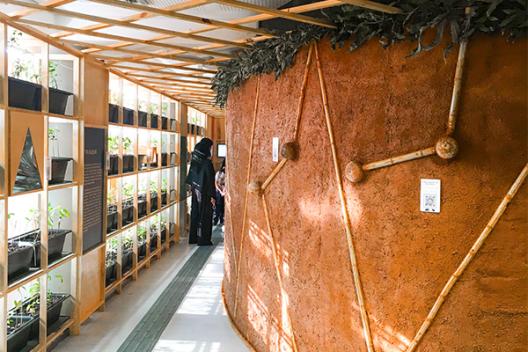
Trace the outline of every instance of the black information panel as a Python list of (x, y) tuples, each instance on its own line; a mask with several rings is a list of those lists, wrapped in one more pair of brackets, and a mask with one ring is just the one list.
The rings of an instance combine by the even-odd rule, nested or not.
[(103, 226), (104, 212), (103, 206), (104, 202), (104, 195), (105, 149), (106, 143), (105, 129), (85, 127), (84, 132), (85, 145), (84, 148), (84, 181), (83, 204), (83, 254), (102, 243), (104, 240)]

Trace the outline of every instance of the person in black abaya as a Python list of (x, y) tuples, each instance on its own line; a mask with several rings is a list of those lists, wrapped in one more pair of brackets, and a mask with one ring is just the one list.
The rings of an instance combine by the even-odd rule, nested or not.
[(191, 163), (188, 175), (186, 181), (191, 187), (192, 194), (191, 215), (191, 219), (189, 239), (189, 244), (208, 245), (212, 245), (211, 238), (212, 234), (213, 208), (215, 204), (215, 196), (216, 192), (215, 181), (215, 172), (211, 160), (211, 150), (213, 143), (209, 138), (203, 138), (195, 147), (191, 155)]

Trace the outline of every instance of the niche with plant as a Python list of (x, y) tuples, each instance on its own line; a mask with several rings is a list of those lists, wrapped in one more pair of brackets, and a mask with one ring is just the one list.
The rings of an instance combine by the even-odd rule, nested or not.
[(130, 180), (123, 180), (122, 189), (121, 187), (122, 193), (122, 226), (126, 226), (134, 221), (134, 198), (135, 188), (133, 182), (130, 182)]
[(165, 213), (161, 215), (160, 220), (160, 233), (161, 243), (162, 245), (166, 243), (168, 237), (167, 228), (167, 214)]
[(128, 231), (122, 235), (122, 271), (123, 275), (129, 271), (132, 267), (133, 263), (133, 245), (134, 241), (133, 236), (133, 231)]
[(153, 103), (149, 103), (148, 106), (148, 111), (150, 115), (150, 128), (154, 129), (158, 129), (159, 127), (158, 121), (159, 119), (159, 114), (158, 116), (159, 110), (159, 104)]
[(151, 135), (150, 142), (150, 167), (152, 168), (156, 168), (159, 166), (158, 163), (159, 143), (159, 137), (156, 135)]
[(138, 125), (141, 127), (145, 127), (145, 129), (148, 125), (148, 119), (149, 105), (145, 96), (146, 94), (148, 97), (148, 92), (144, 92), (140, 89), (139, 99), (138, 106)]
[(109, 74), (109, 94), (110, 92), (109, 101), (108, 119), (110, 123), (119, 123), (119, 105), (121, 101), (121, 79), (117, 76), (113, 74)]
[(169, 102), (164, 101), (161, 105), (162, 114), (161, 121), (161, 126), (162, 130), (168, 130), (169, 128)]
[[(9, 32), (7, 45), (9, 56), (9, 67), (8, 92), (9, 106), (36, 111), (41, 111), (42, 103), (41, 68), (41, 57), (40, 52), (42, 48), (42, 43), (18, 30), (9, 27)], [(38, 52), (34, 50), (37, 47)]]
[(37, 250), (40, 254), (40, 210), (37, 208), (29, 208), (24, 216), (23, 223), (19, 223), (19, 218), (13, 213), (8, 213), (8, 220), (10, 228), (10, 232), (15, 233), (20, 233), (19, 228), (26, 230), (22, 234), (9, 238), (8, 243), (8, 282), (11, 283), (28, 275), (33, 271), (40, 267), (40, 260), (37, 261)]
[(48, 262), (51, 263), (70, 253), (64, 253), (64, 246), (67, 234), (72, 234), (71, 229), (64, 228), (63, 220), (71, 217), (71, 211), (61, 206), (60, 204), (53, 205), (52, 203), (48, 203)]
[(109, 158), (108, 165), (108, 175), (115, 175), (119, 173), (119, 145), (121, 140), (120, 136), (116, 135), (110, 135), (107, 137)]
[(61, 130), (59, 127), (48, 127), (48, 140), (49, 150), (51, 165), (51, 174), (48, 183), (52, 185), (66, 183), (70, 183), (73, 181), (65, 179), (68, 169), (73, 162), (73, 158), (62, 155), (61, 150), (61, 143), (65, 143), (66, 141), (60, 140)]
[(123, 173), (126, 173), (133, 172), (135, 168), (135, 160), (134, 147), (132, 138), (128, 136), (124, 136), (122, 139), (123, 149)]
[[(73, 59), (71, 60), (49, 60), (48, 65), (49, 89), (49, 112), (54, 114), (65, 115), (72, 115), (71, 112), (66, 112), (68, 104), (73, 98), (73, 92), (59, 89), (59, 81), (66, 80), (73, 82)], [(60, 72), (64, 73), (61, 76)]]
[(168, 150), (169, 146), (169, 135), (166, 133), (162, 133), (161, 140), (161, 166), (163, 167), (167, 167), (169, 163), (169, 154)]
[(144, 175), (140, 175), (140, 180), (138, 187), (138, 219), (145, 217), (147, 214), (147, 194), (148, 180), (147, 175), (142, 174)]
[[(39, 316), (41, 300), (40, 291), (40, 281), (38, 280), (29, 286), (27, 290), (23, 287), (25, 299), (15, 302), (15, 307), (8, 313), (12, 317), (25, 317), (29, 318), (31, 322), (29, 332), (29, 340), (38, 340), (39, 336)], [(49, 335), (60, 328), (63, 322), (69, 319), (72, 314), (60, 316), (64, 304), (71, 296), (67, 293), (56, 293), (48, 288), (46, 295), (47, 324), (47, 334)], [(49, 288), (56, 280), (62, 284), (64, 280), (62, 275), (55, 275), (47, 274)]]
[(117, 278), (117, 255), (119, 247), (119, 240), (115, 237), (107, 241), (107, 244), (105, 258), (105, 285), (108, 286), (115, 282)]
[(162, 207), (168, 205), (169, 201), (168, 192), (168, 181), (165, 175), (162, 176), (161, 189), (161, 203)]
[(139, 224), (137, 229), (138, 247), (138, 262), (145, 258), (147, 254), (147, 228), (145, 223), (140, 223), (142, 224)]
[(108, 186), (107, 197), (107, 220), (106, 229), (107, 235), (117, 230), (118, 226), (118, 218), (117, 199), (116, 190), (114, 186), (113, 188), (109, 182)]
[(150, 198), (150, 212), (153, 212), (159, 209), (158, 201), (159, 199), (158, 196), (158, 182), (155, 180), (150, 180), (149, 184)]
[(150, 244), (150, 252), (152, 253), (156, 251), (158, 247), (159, 233), (158, 234), (159, 227), (159, 223), (160, 219), (159, 218), (159, 213), (152, 218), (149, 228)]

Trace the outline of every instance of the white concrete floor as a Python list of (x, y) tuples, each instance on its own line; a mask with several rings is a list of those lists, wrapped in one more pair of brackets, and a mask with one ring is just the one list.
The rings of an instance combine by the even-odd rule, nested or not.
[(222, 303), (221, 292), (221, 284), (223, 277), (224, 248), (222, 243), (215, 250), (204, 267), (175, 314), (164, 331), (153, 352), (245, 352), (249, 350), (238, 336), (232, 329)]
[[(197, 247), (181, 243), (171, 248), (170, 252), (162, 256), (161, 261), (154, 261), (150, 269), (141, 271), (137, 281), (132, 281), (125, 285), (121, 295), (113, 295), (107, 300), (104, 312), (95, 312), (82, 327), (80, 336), (69, 336), (57, 345), (54, 352), (115, 352), (181, 268)], [(221, 301), (221, 283), (223, 276), (223, 245), (218, 245), (163, 333), (154, 350), (156, 352), (243, 352), (248, 351), (244, 344), (232, 329), (230, 325)]]

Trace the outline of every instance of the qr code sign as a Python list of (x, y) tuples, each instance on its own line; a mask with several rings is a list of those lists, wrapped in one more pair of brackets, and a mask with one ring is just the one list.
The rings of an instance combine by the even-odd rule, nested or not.
[(434, 179), (421, 179), (420, 200), (420, 210), (423, 212), (436, 213), (440, 213), (440, 180)]

